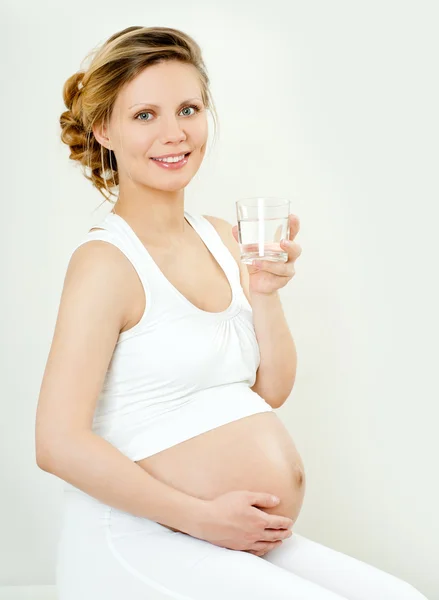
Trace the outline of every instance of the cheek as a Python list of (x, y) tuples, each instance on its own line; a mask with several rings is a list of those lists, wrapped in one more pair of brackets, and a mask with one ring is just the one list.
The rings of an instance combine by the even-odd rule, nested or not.
[(190, 133), (190, 135), (194, 143), (195, 147), (200, 148), (203, 146), (205, 147), (207, 142), (208, 136), (208, 124), (207, 119), (199, 121), (196, 126)]
[(200, 158), (204, 158), (205, 153), (207, 148), (207, 137), (204, 137), (198, 141), (199, 142), (195, 144), (198, 150), (198, 154)]
[(134, 158), (141, 158), (150, 154), (154, 142), (154, 138), (152, 134), (142, 130), (138, 127), (134, 127), (130, 129), (129, 134), (124, 137), (122, 146), (125, 153), (130, 155)]

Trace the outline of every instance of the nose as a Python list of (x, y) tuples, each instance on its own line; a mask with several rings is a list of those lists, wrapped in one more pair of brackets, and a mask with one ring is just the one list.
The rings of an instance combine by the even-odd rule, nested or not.
[(178, 142), (183, 140), (187, 137), (181, 126), (175, 118), (171, 118), (169, 119), (163, 119), (162, 123), (161, 138), (161, 143), (172, 142)]

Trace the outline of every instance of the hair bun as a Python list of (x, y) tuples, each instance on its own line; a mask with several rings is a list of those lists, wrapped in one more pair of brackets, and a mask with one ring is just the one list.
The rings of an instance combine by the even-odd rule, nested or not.
[(69, 109), (73, 111), (77, 100), (84, 86), (83, 84), (84, 72), (76, 72), (65, 81), (63, 88), (63, 98), (65, 106)]

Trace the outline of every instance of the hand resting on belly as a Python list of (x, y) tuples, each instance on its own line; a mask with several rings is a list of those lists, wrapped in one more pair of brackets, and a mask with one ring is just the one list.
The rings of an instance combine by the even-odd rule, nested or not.
[[(186, 533), (224, 547), (252, 552), (261, 556), (290, 536), (290, 531), (300, 512), (305, 492), (305, 473), (301, 458), (286, 428), (274, 412), (264, 412), (237, 420), (192, 438), (158, 453), (136, 462), (153, 476), (176, 489), (205, 501), (204, 510), (198, 517), (198, 522), (193, 531), (187, 532), (169, 527), (172, 531)], [(281, 500), (275, 504), (270, 501), (272, 494)]]

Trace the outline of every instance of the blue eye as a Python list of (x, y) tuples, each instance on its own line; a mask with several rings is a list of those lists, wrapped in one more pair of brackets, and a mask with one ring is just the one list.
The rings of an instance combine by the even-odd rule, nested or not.
[[(137, 113), (134, 118), (135, 119), (146, 122), (150, 121), (152, 119), (138, 119), (139, 115), (152, 114), (150, 111), (142, 111), (138, 113)], [(185, 107), (181, 110), (184, 110), (188, 108), (193, 108), (195, 112), (193, 114), (199, 113), (202, 110), (196, 105), (190, 105)], [(186, 116), (192, 116), (190, 114)]]
[[(135, 116), (135, 119), (137, 119), (137, 117), (143, 114), (152, 114), (150, 113), (149, 113), (145, 111), (146, 112), (142, 112)], [(142, 120), (147, 120), (145, 119), (139, 119)]]

